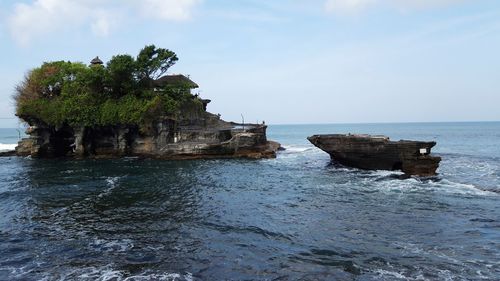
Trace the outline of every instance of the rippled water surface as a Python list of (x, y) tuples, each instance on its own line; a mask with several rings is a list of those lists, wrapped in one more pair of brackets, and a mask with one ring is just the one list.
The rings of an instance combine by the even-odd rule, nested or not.
[[(499, 280), (500, 270), (500, 123), (457, 123), (447, 124), (323, 125), (273, 126), (269, 127), (269, 138), (280, 142), (288, 149), (273, 160), (244, 160), (166, 161), (132, 159), (84, 161), (0, 158), (0, 280), (456, 280)], [(308, 144), (305, 137), (317, 133), (385, 133), (394, 139), (437, 140), (435, 152), (444, 158), (436, 178), (399, 180), (390, 172), (370, 172), (330, 165), (328, 155)], [(0, 143), (8, 144), (5, 129)]]

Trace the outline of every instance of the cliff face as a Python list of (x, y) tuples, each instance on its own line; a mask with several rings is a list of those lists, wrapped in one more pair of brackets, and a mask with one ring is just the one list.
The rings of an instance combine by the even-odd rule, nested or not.
[(31, 137), (21, 140), (16, 150), (17, 155), (41, 158), (66, 157), (85, 158), (107, 158), (129, 156), (133, 156), (168, 159), (226, 158), (272, 158), (276, 156), (275, 152), (279, 148), (279, 144), (266, 140), (266, 125), (246, 125), (240, 128), (222, 120), (216, 115), (207, 113), (201, 118), (178, 120), (166, 118), (156, 122), (145, 132), (136, 126), (119, 125), (115, 126), (77, 127), (64, 126), (56, 128), (31, 119), (27, 133)]

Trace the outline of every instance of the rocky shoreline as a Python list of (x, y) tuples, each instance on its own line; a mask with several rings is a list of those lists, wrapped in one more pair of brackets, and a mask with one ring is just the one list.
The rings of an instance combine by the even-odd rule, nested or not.
[(189, 120), (177, 120), (165, 118), (157, 122), (146, 132), (141, 131), (137, 126), (111, 126), (77, 127), (64, 126), (59, 128), (47, 125), (36, 120), (30, 120), (30, 126), (26, 133), (30, 136), (21, 140), (15, 151), (3, 152), (0, 156), (30, 156), (36, 158), (53, 158), (66, 157), (79, 159), (86, 158), (104, 158), (137, 157), (178, 160), (187, 159), (230, 158), (247, 158), (256, 159), (276, 157), (276, 152), (280, 147), (279, 143), (267, 140), (266, 132), (267, 126), (263, 124), (238, 124), (221, 120), (219, 116), (204, 111), (203, 117)]
[(11, 151), (6, 151), (0, 152), (0, 157), (10, 157), (17, 156), (16, 151), (14, 150), (9, 150)]

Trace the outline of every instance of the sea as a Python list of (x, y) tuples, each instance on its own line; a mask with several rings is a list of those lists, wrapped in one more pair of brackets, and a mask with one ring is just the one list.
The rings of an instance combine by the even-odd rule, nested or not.
[[(268, 138), (279, 142), (286, 148), (275, 159), (257, 160), (219, 160), (167, 161), (127, 158), (112, 160), (77, 160), (16, 158), (0, 158), (0, 280), (338, 280), (500, 280), (500, 122), (495, 122), (463, 123), (347, 124), (315, 125), (271, 125), (268, 129)], [(364, 171), (332, 163), (327, 154), (309, 144), (305, 137), (321, 133), (359, 133), (384, 134), (395, 140), (403, 139), (437, 141), (433, 152), (443, 159), (436, 177), (400, 179), (395, 171)], [(11, 149), (20, 136), (16, 129), (0, 129), (0, 149)]]

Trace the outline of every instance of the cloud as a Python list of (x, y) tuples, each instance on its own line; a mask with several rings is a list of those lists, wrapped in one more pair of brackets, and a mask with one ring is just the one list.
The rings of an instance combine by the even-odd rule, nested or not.
[(112, 28), (117, 25), (116, 21), (114, 21), (110, 20), (110, 16), (103, 13), (104, 14), (100, 16), (95, 18), (95, 19), (91, 24), (91, 29), (93, 33), (99, 36), (103, 37), (107, 37), (109, 34)]
[(173, 20), (178, 21), (187, 20), (191, 18), (191, 13), (194, 7), (198, 5), (202, 0), (144, 0), (136, 2), (143, 14), (145, 16), (163, 20)]
[(108, 36), (113, 29), (119, 26), (119, 19), (134, 18), (151, 19), (173, 21), (181, 21), (190, 19), (192, 11), (202, 0), (130, 0), (121, 1), (116, 0), (35, 0), (30, 3), (18, 3), (14, 5), (13, 10), (6, 22), (13, 38), (21, 45), (27, 45), (34, 39), (56, 32), (82, 27), (88, 27), (95, 34), (99, 36)]
[(466, 1), (467, 0), (326, 0), (325, 5), (325, 11), (338, 14), (356, 14), (368, 9), (378, 7), (386, 7), (403, 11), (418, 9), (433, 8), (443, 6), (451, 5)]
[(366, 9), (377, 2), (377, 0), (327, 0), (325, 3), (325, 8), (327, 12), (332, 12), (336, 13), (349, 14), (356, 13)]
[[(17, 42), (23, 45), (27, 45), (33, 38), (42, 37), (47, 34), (71, 28), (87, 25), (87, 24), (99, 26), (110, 26), (108, 15), (98, 8), (93, 8), (92, 4), (96, 4), (97, 1), (86, 0), (76, 1), (52, 0), (36, 0), (31, 4), (19, 3), (15, 5), (12, 15), (7, 19), (7, 24), (11, 34)], [(105, 31), (101, 28), (101, 30), (95, 29), (96, 32), (101, 33)]]

